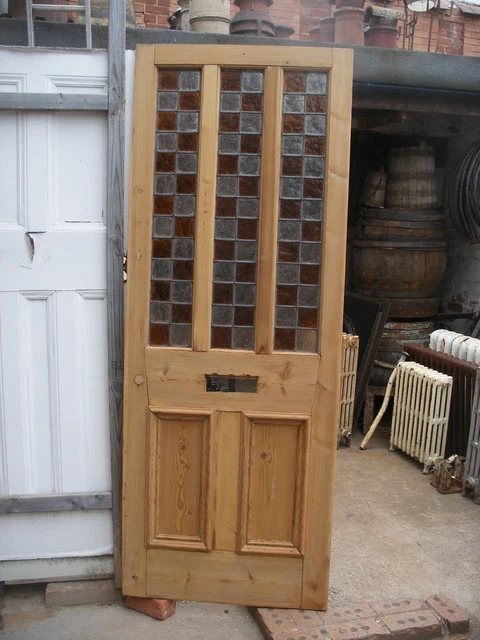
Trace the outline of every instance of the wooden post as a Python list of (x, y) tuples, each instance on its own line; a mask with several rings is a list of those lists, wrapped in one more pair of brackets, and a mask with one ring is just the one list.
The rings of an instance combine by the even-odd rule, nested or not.
[(126, 37), (125, 28), (126, 0), (109, 0), (108, 46), (108, 146), (107, 169), (107, 320), (108, 342), (108, 385), (110, 429), (113, 531), (115, 586), (121, 587), (121, 544), (122, 431), (123, 371), (124, 313), (123, 255), (124, 239), (124, 158), (125, 146), (124, 142), (125, 130), (125, 53)]

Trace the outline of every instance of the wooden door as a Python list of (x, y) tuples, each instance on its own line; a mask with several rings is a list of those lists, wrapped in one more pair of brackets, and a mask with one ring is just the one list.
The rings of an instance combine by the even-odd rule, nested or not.
[(161, 45), (138, 48), (135, 84), (127, 306), (124, 429), (124, 594), (279, 607), (325, 608), (327, 604), (334, 462), (338, 416), (352, 76), (352, 51), (320, 48)]

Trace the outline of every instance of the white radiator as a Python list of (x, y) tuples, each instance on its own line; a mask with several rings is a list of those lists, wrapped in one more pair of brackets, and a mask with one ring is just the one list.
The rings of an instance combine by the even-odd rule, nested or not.
[(467, 452), (465, 464), (465, 470), (463, 492), (463, 496), (472, 493), (475, 504), (480, 504), (480, 368), (477, 373), (474, 398), (473, 402)]
[(359, 340), (358, 336), (342, 333), (343, 342), (342, 353), (343, 366), (342, 367), (340, 410), (338, 438), (338, 444), (341, 439), (345, 439), (346, 446), (349, 446), (353, 431), (354, 402), (355, 398), (356, 379), (358, 359), (359, 344)]
[(433, 332), (430, 336), (429, 348), (435, 351), (444, 353), (475, 364), (480, 364), (480, 340), (478, 339), (451, 331), (439, 329)]
[(453, 378), (414, 362), (405, 362), (398, 365), (395, 391), (390, 443), (390, 450), (399, 449), (424, 464), (423, 473), (427, 473), (437, 457), (444, 457)]

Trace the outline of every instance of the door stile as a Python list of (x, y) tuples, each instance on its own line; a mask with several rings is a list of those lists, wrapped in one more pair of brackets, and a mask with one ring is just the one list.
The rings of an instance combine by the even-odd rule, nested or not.
[(192, 334), (192, 347), (194, 351), (208, 351), (210, 347), (213, 277), (213, 262), (216, 186), (220, 88), (220, 68), (216, 65), (204, 65), (202, 72), (202, 81), (200, 123), (200, 139), (197, 201), (196, 214), (194, 280)]
[[(333, 49), (333, 65), (329, 75), (326, 165), (326, 185), (324, 218), (320, 313), (319, 367), (312, 414), (312, 428), (309, 457), (306, 507), (307, 513), (322, 513), (320, 527), (314, 518), (307, 518), (305, 536), (305, 555), (303, 571), (302, 600), (301, 607), (305, 609), (326, 609), (328, 602), (329, 571), (332, 528), (336, 449), (336, 426), (338, 422), (339, 410), (341, 364), (340, 351), (343, 311), (343, 302), (347, 225), (347, 216), (337, 214), (347, 210), (349, 173), (350, 125), (353, 77), (352, 50)], [(338, 349), (333, 349), (331, 345), (338, 345)]]
[(145, 542), (147, 426), (146, 411), (148, 406), (147, 381), (144, 350), (148, 343), (150, 264), (151, 258), (152, 206), (154, 160), (157, 74), (154, 62), (154, 51), (152, 47), (140, 45), (137, 49), (135, 76), (130, 199), (129, 254), (128, 274), (130, 285), (127, 290), (125, 329), (125, 353), (123, 459), (123, 504), (129, 506), (123, 512), (123, 590), (131, 595), (144, 596), (146, 581), (146, 553)]
[(260, 354), (269, 354), (273, 353), (274, 334), (275, 292), (278, 218), (280, 175), (280, 163), (282, 112), (283, 71), (281, 67), (269, 66), (265, 69), (264, 122), (262, 136), (262, 160), (260, 194), (260, 215), (258, 253), (258, 282), (263, 285), (257, 288), (255, 328), (255, 353)]

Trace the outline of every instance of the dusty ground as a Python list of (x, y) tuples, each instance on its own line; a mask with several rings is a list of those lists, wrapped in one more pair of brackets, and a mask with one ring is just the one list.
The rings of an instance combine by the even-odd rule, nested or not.
[[(466, 609), (476, 618), (480, 618), (480, 507), (459, 495), (442, 496), (429, 485), (431, 477), (422, 475), (422, 467), (401, 453), (388, 453), (388, 441), (374, 437), (366, 451), (358, 450), (359, 436), (350, 448), (341, 448), (338, 453), (335, 517), (333, 541), (330, 606), (400, 597), (424, 599), (435, 593), (443, 593)], [(195, 603), (178, 603), (176, 615), (162, 624), (125, 608), (121, 604), (80, 606), (49, 610), (44, 607), (43, 590), (38, 587), (9, 587), (3, 599), (4, 628), (0, 638), (20, 640), (199, 640), (260, 639), (261, 635), (246, 608)], [(474, 619), (472, 638), (480, 640), (480, 624)]]

